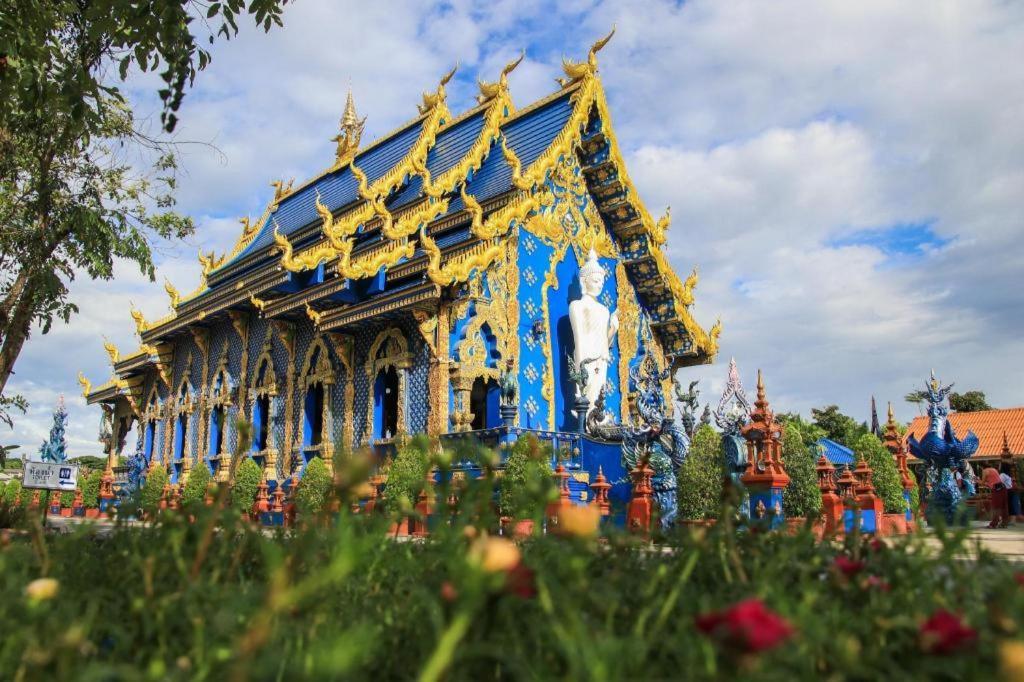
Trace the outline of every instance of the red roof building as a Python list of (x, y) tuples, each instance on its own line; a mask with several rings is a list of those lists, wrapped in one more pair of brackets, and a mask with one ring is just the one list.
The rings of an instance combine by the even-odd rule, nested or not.
[[(964, 438), (968, 431), (973, 431), (979, 439), (979, 448), (971, 460), (1000, 458), (1009, 456), (1024, 457), (1024, 406), (1005, 409), (997, 409), (975, 412), (951, 412), (948, 418), (958, 438)], [(927, 416), (918, 416), (910, 424), (905, 438), (911, 435), (920, 440), (929, 429), (929, 420)]]

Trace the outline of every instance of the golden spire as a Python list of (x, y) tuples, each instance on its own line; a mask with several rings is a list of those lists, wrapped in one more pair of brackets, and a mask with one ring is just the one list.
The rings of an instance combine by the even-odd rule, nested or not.
[(895, 424), (894, 413), (893, 407), (891, 401), (888, 402), (887, 419), (887, 425), (891, 424)]
[(366, 118), (359, 119), (356, 111), (351, 87), (349, 87), (344, 111), (339, 123), (341, 132), (335, 137), (331, 139), (337, 143), (335, 167), (339, 167), (353, 158), (358, 150), (365, 123)]
[(119, 361), (120, 355), (119, 351), (115, 345), (111, 342), (104, 336), (104, 348), (109, 355), (111, 364), (115, 364)]
[(172, 311), (177, 307), (180, 301), (180, 294), (167, 277), (165, 275), (165, 281), (164, 288), (170, 298), (170, 304)]
[(89, 393), (91, 393), (91, 383), (84, 375), (80, 370), (78, 373), (78, 380), (80, 384), (83, 388), (82, 395), (87, 398)]

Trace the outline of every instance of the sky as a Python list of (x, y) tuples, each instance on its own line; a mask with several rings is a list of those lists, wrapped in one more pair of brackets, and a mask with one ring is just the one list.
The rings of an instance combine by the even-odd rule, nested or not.
[[(471, 107), (478, 77), (490, 80), (523, 49), (527, 57), (509, 80), (519, 107), (556, 90), (562, 56), (582, 58), (593, 41), (615, 26), (616, 36), (598, 56), (614, 126), (632, 178), (653, 215), (672, 207), (667, 254), (684, 276), (696, 265), (701, 273), (693, 312), (706, 328), (722, 318), (721, 350), (716, 364), (683, 370), (680, 379), (701, 379), (702, 399), (715, 403), (724, 386), (729, 358), (735, 357), (750, 394), (760, 367), (775, 411), (808, 411), (831, 403), (860, 420), (868, 420), (870, 397), (893, 402), (898, 419), (909, 420), (918, 410), (901, 398), (924, 383), (931, 368), (959, 390), (981, 389), (996, 407), (1024, 405), (1024, 299), (1020, 291), (1024, 247), (1024, 4), (981, 0), (877, 2), (837, 0), (623, 1), (351, 2), (301, 0), (285, 8), (284, 27), (265, 33), (245, 23), (237, 39), (213, 46), (213, 61), (186, 97), (175, 136), (182, 158), (178, 208), (196, 220), (197, 232), (186, 244), (159, 245), (156, 283), (124, 263), (112, 281), (75, 280), (70, 289), (82, 312), (44, 336), (37, 331), (26, 345), (7, 390), (24, 394), (32, 407), (1, 440), (33, 453), (46, 436), (58, 393), (68, 397), (70, 456), (98, 454), (99, 407), (86, 407), (75, 377), (80, 369), (97, 385), (111, 375), (103, 335), (127, 353), (138, 347), (129, 310), (132, 302), (152, 320), (169, 312), (164, 277), (186, 293), (199, 282), (198, 249), (231, 249), (243, 215), (258, 216), (272, 196), (271, 180), (295, 177), (299, 183), (330, 165), (346, 91), (351, 87), (370, 142), (414, 117), (420, 96), (457, 62), (460, 68), (448, 91), (452, 111)], [(157, 128), (159, 80), (136, 73), (124, 84), (144, 125)]]

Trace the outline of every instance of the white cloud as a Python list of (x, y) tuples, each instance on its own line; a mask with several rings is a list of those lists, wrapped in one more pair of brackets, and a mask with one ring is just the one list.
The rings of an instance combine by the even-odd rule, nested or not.
[[(510, 80), (520, 106), (550, 91), (562, 54), (578, 57), (614, 23), (618, 34), (599, 57), (615, 123), (634, 180), (653, 211), (674, 207), (669, 253), (680, 272), (701, 266), (696, 315), (708, 326), (719, 313), (724, 321), (721, 363), (687, 372), (706, 377), (705, 399), (721, 390), (727, 357), (734, 354), (750, 383), (756, 366), (764, 368), (770, 397), (778, 410), (803, 410), (833, 402), (864, 419), (870, 395), (898, 400), (934, 367), (962, 388), (984, 388), (996, 405), (1022, 404), (1024, 319), (1018, 274), (1024, 271), (1024, 126), (1024, 5), (983, 0), (911, 2), (686, 2), (470, 3), (462, 0), (435, 7), (420, 3), (297, 3), (285, 9), (285, 27), (265, 35), (246, 26), (236, 40), (216, 46), (214, 61), (185, 100), (178, 138), (216, 143), (224, 155), (203, 146), (185, 146), (180, 208), (197, 218), (199, 229), (191, 243), (162, 254), (157, 283), (149, 284), (131, 267), (121, 267), (114, 282), (76, 281), (72, 289), (83, 310), (70, 326), (29, 341), (11, 388), (31, 394), (34, 412), (20, 421), (16, 437), (34, 446), (45, 434), (56, 393), (78, 394), (73, 376), (80, 367), (96, 382), (109, 373), (99, 337), (104, 333), (126, 349), (133, 344), (128, 300), (154, 318), (165, 312), (164, 273), (185, 293), (197, 282), (196, 248), (231, 248), (240, 215), (258, 215), (271, 195), (270, 179), (311, 176), (331, 162), (332, 142), (350, 79), (371, 140), (414, 116), (416, 102), (456, 60), (462, 67), (449, 89), (453, 110), (470, 107), (477, 77), (490, 80), (524, 46), (528, 56)], [(925, 222), (948, 244), (918, 257), (893, 260), (871, 243), (834, 247), (834, 240), (864, 229)], [(93, 436), (98, 415), (71, 400), (71, 430), (83, 448)], [(140, 112), (155, 112), (153, 80), (141, 77), (131, 84)], [(898, 403), (898, 416), (909, 417), (913, 409)]]

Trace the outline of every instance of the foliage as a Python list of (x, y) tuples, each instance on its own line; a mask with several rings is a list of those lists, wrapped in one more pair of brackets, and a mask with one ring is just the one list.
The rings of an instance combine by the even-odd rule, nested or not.
[(210, 471), (204, 462), (197, 462), (190, 471), (181, 495), (181, 501), (183, 505), (194, 505), (201, 504), (205, 498), (211, 479)]
[(24, 464), (23, 460), (19, 458), (13, 459), (8, 459), (5, 464), (5, 468), (9, 470), (20, 470), (24, 468)]
[(296, 503), (300, 512), (306, 515), (317, 515), (326, 509), (328, 499), (330, 495), (332, 484), (331, 474), (322, 458), (316, 456), (306, 466), (298, 490)]
[(163, 488), (169, 483), (169, 478), (165, 468), (162, 466), (157, 466), (146, 474), (145, 481), (140, 492), (140, 504), (143, 510), (150, 512), (154, 511), (158, 508), (160, 500), (163, 494)]
[(860, 424), (852, 418), (840, 412), (837, 405), (831, 405), (820, 409), (812, 409), (812, 416), (814, 424), (825, 432), (825, 437), (851, 448), (860, 436), (868, 431), (866, 425)]
[(915, 390), (907, 393), (904, 397), (905, 401), (915, 405), (921, 406), (927, 401), (928, 393), (922, 390)]
[(915, 479), (909, 493), (910, 500), (909, 501), (911, 511), (915, 516), (919, 514), (920, 506), (920, 489)]
[(984, 392), (979, 390), (971, 390), (963, 393), (951, 392), (949, 395), (949, 404), (951, 409), (956, 412), (974, 412), (994, 409), (987, 402), (986, 397)]
[(805, 445), (811, 447), (820, 439), (826, 437), (825, 431), (813, 422), (805, 420), (802, 415), (795, 413), (778, 413), (776, 416), (777, 421), (785, 427), (792, 424), (797, 428)]
[(539, 519), (543, 513), (545, 506), (558, 492), (553, 477), (550, 463), (552, 454), (551, 446), (540, 442), (533, 434), (518, 438), (507, 459), (500, 485), (500, 499), (501, 513), (513, 519)]
[(428, 453), (429, 443), (424, 436), (417, 436), (399, 448), (397, 456), (390, 466), (384, 492), (386, 506), (389, 511), (412, 510), (425, 483), (430, 464)]
[[(20, 448), (20, 445), (8, 445), (4, 446), (0, 446), (0, 470), (8, 469), (8, 458), (13, 451)], [(11, 460), (16, 461), (20, 464), (20, 460)]]
[[(74, 491), (62, 491), (60, 494), (60, 503), (62, 508), (72, 508), (74, 501), (75, 495)], [(81, 478), (79, 476), (78, 485), (81, 486)]]
[[(742, 680), (888, 679), (897, 664), (901, 679), (999, 679), (999, 648), (1018, 639), (1012, 625), (1024, 620), (1024, 596), (1017, 568), (987, 551), (963, 562), (963, 536), (906, 537), (878, 547), (854, 535), (840, 542), (818, 542), (806, 531), (790, 534), (738, 532), (727, 524), (666, 537), (664, 552), (610, 531), (606, 544), (552, 536), (537, 537), (520, 547), (481, 535), (493, 525), (466, 525), (465, 505), (451, 526), (440, 523), (428, 541), (388, 542), (386, 517), (350, 514), (344, 503), (335, 525), (268, 535), (215, 506), (195, 509), (195, 524), (178, 515), (163, 515), (148, 528), (118, 524), (102, 538), (88, 534), (16, 535), (0, 552), (0, 618), (11, 626), (0, 641), (0, 668), (33, 680), (145, 678), (169, 680), (214, 679), (651, 679)], [(727, 639), (697, 627), (711, 617), (736, 619), (734, 606), (755, 598), (793, 633), (762, 647), (738, 637)], [(948, 608), (975, 634), (941, 641), (944, 656), (922, 637)], [(461, 505), (489, 498), (497, 481), (470, 481)], [(991, 616), (992, 595), (999, 595), (999, 617)]]
[(785, 425), (782, 446), (782, 456), (785, 469), (791, 480), (783, 494), (783, 508), (786, 517), (818, 518), (822, 507), (821, 494), (818, 482), (815, 457), (811, 453), (815, 451), (814, 442), (806, 443), (795, 421)]
[(78, 457), (72, 458), (69, 461), (84, 469), (91, 471), (102, 471), (105, 469), (107, 460), (105, 457), (91, 456), (82, 456)]
[(3, 493), (3, 503), (9, 505), (14, 505), (18, 497), (22, 490), (22, 486), (21, 481), (17, 479), (13, 479), (6, 484)]
[(99, 496), (102, 478), (103, 473), (99, 470), (93, 470), (86, 478), (82, 486), (83, 500), (86, 508), (97, 508), (99, 504)]
[(864, 434), (856, 442), (853, 448), (858, 461), (863, 457), (873, 470), (873, 482), (876, 492), (883, 502), (885, 513), (904, 512), (906, 507), (899, 474), (894, 458), (877, 437), (872, 434)]
[(250, 457), (246, 457), (237, 469), (231, 492), (231, 504), (239, 512), (245, 514), (249, 513), (254, 503), (257, 492), (262, 479), (262, 472), (258, 464)]
[(719, 509), (725, 474), (720, 435), (709, 425), (703, 424), (696, 430), (691, 445), (689, 455), (678, 473), (677, 486), (677, 498), (679, 519), (698, 520), (713, 518)]
[[(215, 40), (212, 27), (200, 35), (193, 31), (220, 21), (216, 34), (228, 39), (238, 31), (237, 18), (247, 12), (266, 30), (280, 22), (282, 0), (234, 0), (204, 5), (176, 0), (63, 2), (23, 0), (6, 3), (0, 15), (0, 144), (0, 341), (0, 421), (11, 423), (11, 409), (25, 409), (24, 397), (2, 393), (34, 324), (47, 334), (55, 318), (67, 322), (78, 307), (69, 299), (69, 282), (81, 271), (91, 278), (110, 279), (115, 259), (128, 259), (153, 278), (152, 240), (181, 238), (193, 231), (193, 220), (173, 213), (176, 162), (170, 143), (138, 132), (132, 111), (116, 84), (116, 76), (123, 80), (131, 69), (161, 72), (162, 128), (172, 132), (185, 89), (210, 60), (210, 53), (198, 46), (201, 39)], [(203, 10), (206, 20), (195, 21)]]

